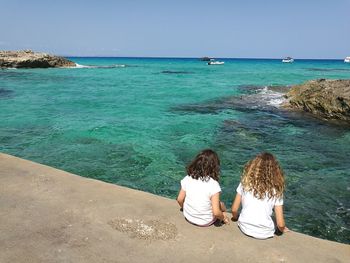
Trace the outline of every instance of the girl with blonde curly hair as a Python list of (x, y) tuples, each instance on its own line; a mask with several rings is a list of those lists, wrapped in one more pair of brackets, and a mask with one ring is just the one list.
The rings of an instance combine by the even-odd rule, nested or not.
[[(247, 163), (244, 168), (239, 186), (238, 187), (236, 196), (231, 208), (233, 221), (238, 221), (238, 226), (243, 233), (254, 238), (263, 239), (273, 237), (274, 233), (279, 234), (289, 231), (285, 224), (283, 213), (283, 194), (285, 186), (284, 174), (275, 157), (269, 153), (265, 152), (258, 155)], [(273, 209), (275, 213), (276, 226), (271, 217)], [(237, 213), (242, 202), (241, 214)]]

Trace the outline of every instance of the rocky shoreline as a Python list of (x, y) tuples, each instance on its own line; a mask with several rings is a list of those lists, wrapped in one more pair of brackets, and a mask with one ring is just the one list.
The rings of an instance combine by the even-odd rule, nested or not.
[(350, 123), (350, 80), (333, 80), (319, 79), (309, 81), (300, 85), (293, 86), (285, 96), (287, 100), (283, 106), (288, 109), (295, 109), (307, 112), (317, 117), (328, 120), (338, 120)]
[(47, 68), (70, 67), (76, 67), (76, 63), (73, 62), (63, 57), (57, 56), (52, 55), (45, 53), (34, 52), (30, 50), (25, 50), (21, 51), (0, 51), (0, 68)]

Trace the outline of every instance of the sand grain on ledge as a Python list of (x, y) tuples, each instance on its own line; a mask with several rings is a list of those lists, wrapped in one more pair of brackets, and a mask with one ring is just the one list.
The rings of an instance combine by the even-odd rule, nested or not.
[(174, 239), (177, 234), (177, 229), (175, 225), (171, 223), (163, 223), (158, 220), (154, 220), (144, 221), (139, 219), (121, 218), (115, 218), (107, 223), (114, 229), (118, 231), (128, 233), (130, 237), (135, 237), (140, 239), (151, 240), (167, 240)]

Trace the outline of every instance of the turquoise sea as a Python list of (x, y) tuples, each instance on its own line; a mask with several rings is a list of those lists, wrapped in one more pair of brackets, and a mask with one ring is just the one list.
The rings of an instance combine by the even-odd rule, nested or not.
[(14, 69), (0, 70), (0, 151), (38, 162), (81, 175), (173, 198), (177, 195), (180, 180), (185, 176), (185, 166), (201, 149), (211, 148), (218, 152), (222, 163), (221, 185), (223, 190), (222, 197), (227, 206), (231, 205), (244, 163), (261, 151), (269, 151), (276, 155), (285, 171), (287, 182), (285, 197), (285, 211), (287, 225), (290, 229), (314, 236), (350, 244), (350, 126), (326, 123), (304, 114), (289, 113), (279, 108), (284, 87), (317, 78), (350, 79), (350, 65), (337, 60), (297, 60), (292, 64), (282, 64), (280, 60), (248, 59), (222, 59), (226, 65), (210, 66), (197, 59), (163, 58), (75, 58), (71, 60), (88, 67), (60, 69)]

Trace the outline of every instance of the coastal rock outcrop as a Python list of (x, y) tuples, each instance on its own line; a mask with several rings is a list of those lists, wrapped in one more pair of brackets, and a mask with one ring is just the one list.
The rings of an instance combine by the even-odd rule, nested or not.
[(313, 114), (318, 117), (325, 119), (332, 119), (345, 121), (350, 123), (350, 80), (333, 80), (319, 79), (317, 80), (312, 80), (300, 85), (293, 86), (286, 95), (287, 101), (285, 105), (288, 108), (299, 109)]
[(24, 50), (22, 51), (0, 51), (0, 68), (40, 68), (63, 67), (75, 67), (76, 65), (75, 63), (63, 57), (58, 56), (50, 55), (46, 53), (42, 53), (34, 52), (30, 50)]
[(203, 61), (209, 61), (212, 59), (209, 57), (201, 57), (200, 60)]

